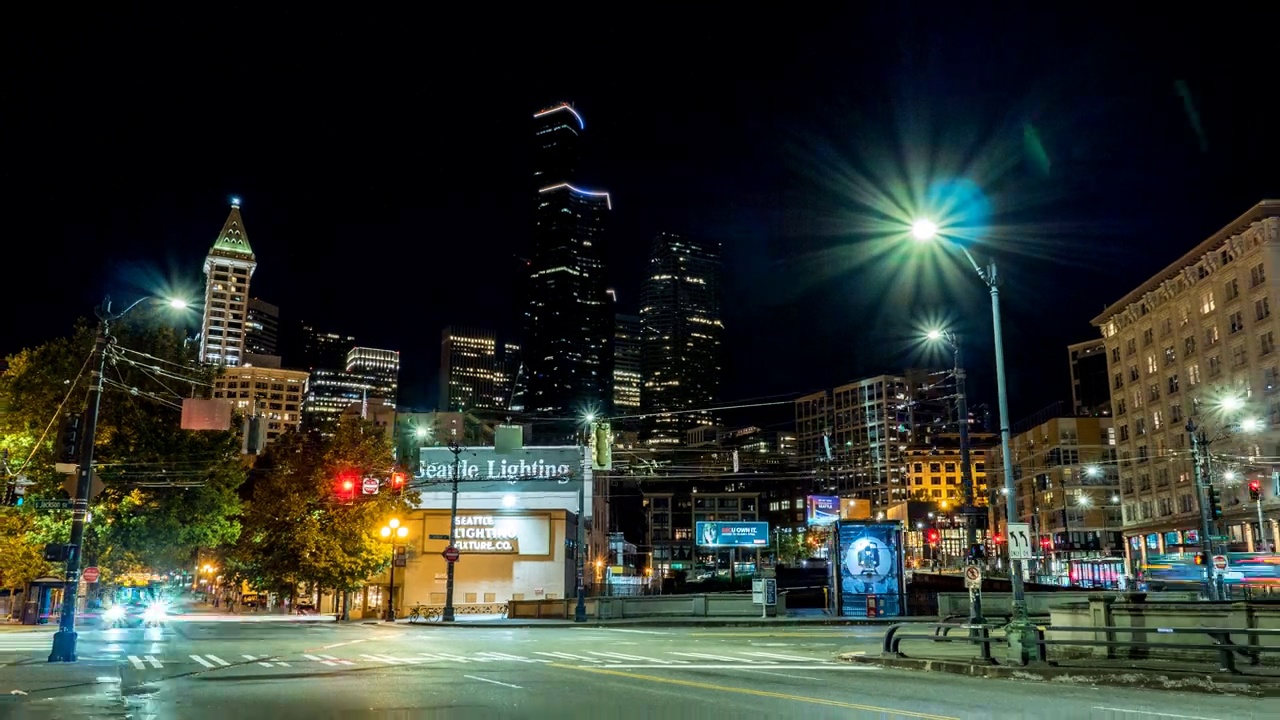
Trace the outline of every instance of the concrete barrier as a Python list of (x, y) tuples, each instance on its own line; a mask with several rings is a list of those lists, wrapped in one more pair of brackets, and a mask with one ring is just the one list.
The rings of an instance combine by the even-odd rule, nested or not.
[[(758, 617), (762, 614), (760, 605), (754, 604), (750, 593), (711, 594), (656, 596), (626, 596), (590, 598), (586, 600), (587, 616), (592, 619), (609, 619), (667, 617)], [(510, 601), (507, 618), (532, 619), (572, 619), (576, 609), (576, 598), (567, 599)], [(785, 593), (778, 593), (778, 606), (768, 607), (768, 617), (786, 615)]]
[[(1032, 616), (1049, 616), (1052, 608), (1071, 603), (1086, 603), (1091, 596), (1099, 595), (1099, 590), (1086, 591), (1034, 592), (1025, 593), (1028, 614)], [(969, 593), (938, 593), (938, 618), (955, 617), (967, 617), (969, 610)], [(985, 616), (994, 618), (1010, 616), (1012, 612), (1012, 594), (1005, 592), (984, 592), (982, 596), (982, 608)], [(1198, 597), (1195, 591), (1179, 592), (1172, 592), (1152, 593), (1147, 596), (1157, 601), (1194, 601)]]

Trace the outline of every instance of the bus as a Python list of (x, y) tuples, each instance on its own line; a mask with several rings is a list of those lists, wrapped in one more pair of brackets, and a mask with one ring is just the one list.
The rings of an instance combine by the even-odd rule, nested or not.
[[(1147, 563), (1141, 566), (1142, 574), (1140, 581), (1144, 582), (1148, 590), (1157, 591), (1168, 589), (1183, 589), (1201, 586), (1212, 567), (1196, 564), (1197, 555), (1190, 553), (1163, 555), (1149, 555)], [(1226, 553), (1227, 567), (1223, 575), (1223, 584), (1229, 586), (1241, 586), (1280, 589), (1280, 555), (1272, 553)]]

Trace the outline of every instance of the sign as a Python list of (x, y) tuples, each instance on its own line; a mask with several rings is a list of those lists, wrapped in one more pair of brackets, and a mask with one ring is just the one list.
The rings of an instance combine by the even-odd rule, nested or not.
[(362, 484), (362, 492), (366, 495), (373, 495), (378, 493), (379, 489), (379, 481), (374, 478), (364, 478)]
[(1225, 571), (1228, 565), (1228, 558), (1224, 555), (1214, 555), (1212, 558), (1212, 564), (1214, 569), (1220, 572)]
[[(582, 448), (567, 447), (526, 447), (508, 455), (497, 455), (492, 447), (469, 448), (463, 451), (458, 458), (457, 469), (459, 481), (516, 481), (535, 480), (566, 481), (572, 477), (581, 477), (584, 460)], [(430, 480), (452, 480), (454, 473), (454, 454), (444, 447), (422, 447), (420, 451), (420, 463), (417, 477)]]
[(980, 589), (982, 580), (982, 573), (980, 568), (975, 565), (967, 565), (964, 572), (965, 587), (972, 589)]
[(837, 526), (831, 567), (838, 611), (841, 616), (893, 617), (902, 615), (905, 604), (902, 582), (902, 548), (901, 525), (897, 522), (872, 523), (853, 521), (841, 521)]
[(1026, 523), (1008, 523), (1007, 528), (1007, 537), (1010, 560), (1029, 560), (1033, 558), (1035, 538), (1030, 531), (1030, 525)]
[(393, 556), (393, 567), (398, 567), (403, 568), (407, 566), (407, 548), (404, 546), (397, 546), (394, 551)]
[(72, 501), (69, 499), (33, 499), (33, 503), (36, 510), (66, 510), (72, 508)]
[(823, 496), (811, 495), (806, 498), (806, 522), (810, 525), (829, 525), (841, 519), (841, 505), (840, 498), (835, 496)]
[(428, 537), (431, 540), (449, 540), (449, 534), (429, 534)]
[(81, 574), (81, 579), (87, 583), (96, 583), (100, 576), (100, 569), (95, 566), (91, 566), (84, 569)]
[[(70, 475), (62, 482), (62, 487), (66, 492), (69, 498), (76, 499), (76, 493), (79, 479), (77, 475)], [(95, 471), (90, 479), (89, 500), (96, 498), (103, 490), (105, 486), (101, 479)]]
[(460, 556), (460, 552), (458, 548), (450, 544), (441, 554), (442, 556), (448, 563), (454, 563), (458, 561)]
[(767, 578), (764, 580), (765, 592), (765, 604), (769, 606), (775, 606), (777, 603), (777, 581), (773, 578)]
[(769, 528), (767, 522), (720, 522), (698, 521), (695, 528), (698, 545), (708, 547), (767, 546), (769, 541)]
[(468, 552), (498, 554), (519, 553), (519, 531), (514, 521), (506, 520), (499, 522), (493, 515), (458, 515), (456, 521), (452, 546)]

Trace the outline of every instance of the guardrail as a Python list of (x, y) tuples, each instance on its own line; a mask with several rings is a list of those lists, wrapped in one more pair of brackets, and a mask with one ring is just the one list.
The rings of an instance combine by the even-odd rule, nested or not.
[[(1195, 628), (1163, 627), (1071, 626), (1037, 626), (1035, 630), (1037, 650), (1036, 659), (1041, 662), (1048, 662), (1047, 653), (1049, 645), (1141, 648), (1217, 651), (1220, 671), (1237, 674), (1236, 654), (1249, 658), (1251, 666), (1261, 663), (1260, 655), (1264, 652), (1280, 652), (1280, 645), (1263, 645), (1258, 643), (1257, 636), (1280, 637), (1280, 629), (1193, 627)], [(1164, 634), (1209, 635), (1212, 643), (1156, 643), (1114, 639), (1116, 634), (1147, 634), (1153, 632)], [(1045, 636), (1049, 632), (1086, 632), (1106, 635), (1107, 639), (1091, 640), (1074, 638), (1052, 639)], [(1236, 644), (1231, 640), (1231, 635), (1245, 635), (1250, 636), (1246, 644)]]
[[(921, 623), (898, 623), (887, 628), (882, 643), (882, 655), (901, 657), (906, 657), (900, 650), (901, 642), (906, 639), (926, 639), (933, 642), (963, 642), (977, 644), (980, 650), (979, 659), (987, 663), (993, 663), (991, 645), (994, 640), (990, 631), (1003, 626), (992, 624)], [(947, 634), (952, 629), (962, 629), (970, 631), (968, 635), (961, 637), (952, 637)], [(932, 630), (932, 634), (916, 633), (900, 633), (905, 628)]]

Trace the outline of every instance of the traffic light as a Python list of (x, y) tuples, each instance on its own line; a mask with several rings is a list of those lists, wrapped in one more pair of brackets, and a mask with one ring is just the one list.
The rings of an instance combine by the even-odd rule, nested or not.
[(592, 423), (591, 430), (592, 470), (612, 470), (612, 448), (613, 436), (610, 423), (604, 422)]
[(1254, 479), (1249, 482), (1248, 489), (1249, 487), (1250, 500), (1257, 502), (1261, 501), (1262, 497), (1260, 480)]
[(1003, 542), (1003, 536), (999, 533), (994, 533), (993, 538), (993, 542), (998, 545)]
[(1207, 556), (1203, 553), (1197, 553), (1195, 557), (1194, 561), (1196, 565), (1207, 565), (1208, 561)]
[(1206, 490), (1210, 511), (1210, 518), (1216, 520), (1222, 518), (1223, 512), (1215, 486), (1208, 485)]
[(940, 538), (938, 530), (935, 528), (929, 528), (926, 534), (927, 542), (932, 545), (938, 545)]
[(335, 489), (335, 494), (338, 502), (342, 504), (350, 504), (354, 502), (357, 489), (357, 482), (355, 476), (348, 473), (344, 473), (338, 477)]
[(68, 415), (64, 420), (60, 430), (57, 447), (57, 463), (78, 464), (81, 439), (81, 426), (82, 418), (78, 415)]
[(390, 479), (390, 489), (393, 493), (398, 494), (402, 493), (406, 484), (406, 476), (404, 472), (392, 472)]

